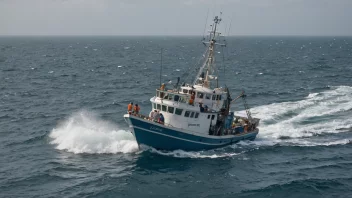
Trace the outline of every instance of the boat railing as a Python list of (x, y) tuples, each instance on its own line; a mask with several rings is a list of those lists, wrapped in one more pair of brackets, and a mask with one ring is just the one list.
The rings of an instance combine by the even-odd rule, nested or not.
[[(135, 116), (148, 121), (157, 123), (161, 124), (163, 123), (161, 123), (157, 120), (156, 119), (152, 119), (148, 116), (142, 114), (130, 113), (130, 115)], [(164, 123), (163, 125), (164, 125), (171, 127), (175, 127), (170, 124)]]
[(186, 103), (189, 104), (190, 98), (190, 97), (191, 96), (182, 94), (169, 91), (163, 91), (159, 89), (156, 89), (156, 97), (158, 97), (164, 100), (168, 100), (182, 103)]

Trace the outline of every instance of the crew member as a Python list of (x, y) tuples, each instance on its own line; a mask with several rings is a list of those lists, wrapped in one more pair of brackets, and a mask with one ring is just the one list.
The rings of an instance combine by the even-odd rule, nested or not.
[(152, 110), (149, 115), (149, 119), (152, 121), (153, 121), (155, 116), (157, 112), (157, 110), (152, 111), (154, 110)]
[(157, 121), (161, 124), (164, 124), (164, 117), (162, 113), (160, 113), (159, 121)]
[(195, 94), (193, 91), (190, 99), (189, 102), (190, 105), (193, 105), (194, 103), (195, 98)]
[(200, 112), (204, 112), (204, 106), (203, 108), (202, 103), (199, 104), (200, 110)]
[(154, 110), (156, 111), (154, 115), (154, 121), (159, 122), (160, 114), (158, 109), (158, 111)]
[(165, 89), (165, 85), (163, 82), (160, 88), (160, 92), (161, 90), (160, 94), (160, 98), (163, 99), (164, 97), (164, 92), (163, 92)]
[(134, 112), (135, 114), (139, 114), (140, 108), (138, 105), (139, 104), (135, 104), (134, 108)]
[(128, 107), (127, 111), (130, 115), (132, 112), (133, 104), (131, 101), (129, 105), (128, 103), (128, 105), (127, 109)]
[(161, 91), (164, 91), (165, 89), (165, 84), (163, 82), (160, 88)]

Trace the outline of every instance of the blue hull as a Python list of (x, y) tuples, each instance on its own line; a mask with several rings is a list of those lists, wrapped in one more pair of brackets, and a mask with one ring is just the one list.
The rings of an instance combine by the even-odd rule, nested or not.
[(183, 130), (169, 127), (145, 120), (141, 119), (137, 117), (126, 115), (125, 118), (131, 129), (139, 145), (143, 144), (157, 149), (164, 150), (177, 150), (179, 149), (187, 151), (191, 151), (206, 150), (213, 149), (226, 146), (243, 140), (254, 140), (258, 133), (258, 129), (252, 132), (242, 134), (238, 135), (214, 136), (206, 135), (200, 135), (195, 133), (187, 132)]

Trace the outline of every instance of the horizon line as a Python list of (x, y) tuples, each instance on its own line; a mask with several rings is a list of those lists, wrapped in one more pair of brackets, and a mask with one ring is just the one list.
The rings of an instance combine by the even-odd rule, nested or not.
[[(202, 35), (194, 35), (196, 34), (184, 35), (185, 34), (178, 35), (166, 34), (168, 35), (148, 34), (144, 35), (140, 34), (141, 35), (134, 34), (130, 35), (120, 34), (113, 35), (115, 34), (71, 34), (73, 35), (67, 34), (60, 35), (50, 34), (0, 34), (0, 37), (205, 37)], [(264, 35), (256, 34), (249, 34), (245, 35), (239, 34), (237, 35), (233, 35), (223, 36), (226, 37), (352, 37), (352, 35), (313, 35), (293, 34), (292, 35), (286, 34), (262, 34)]]

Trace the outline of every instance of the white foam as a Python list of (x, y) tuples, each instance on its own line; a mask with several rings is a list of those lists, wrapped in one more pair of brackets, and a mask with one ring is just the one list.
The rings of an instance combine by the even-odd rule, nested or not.
[[(300, 142), (303, 142), (302, 138), (327, 133), (340, 133), (345, 131), (336, 130), (340, 128), (350, 128), (352, 125), (352, 117), (348, 116), (346, 118), (346, 112), (352, 109), (352, 87), (344, 86), (339, 86), (337, 87), (331, 87), (330, 90), (324, 91), (320, 93), (311, 93), (304, 99), (299, 101), (278, 103), (256, 107), (252, 109), (252, 115), (261, 119), (260, 126), (259, 125), (260, 132), (257, 139), (263, 144), (270, 145), (285, 142), (294, 143), (300, 145)], [(330, 145), (329, 140), (322, 142), (318, 142), (313, 138), (306, 138), (307, 142), (303, 145), (310, 145), (314, 146), (319, 145)], [(345, 142), (344, 139), (341, 143)]]
[(207, 151), (197, 151), (199, 152), (193, 151), (185, 151), (181, 150), (169, 151), (160, 151), (153, 148), (152, 148), (147, 149), (151, 151), (151, 152), (166, 156), (170, 156), (180, 158), (210, 158), (212, 159), (217, 158), (221, 158), (230, 157), (241, 154), (242, 153), (227, 153), (217, 152), (213, 150)]
[(138, 151), (138, 146), (131, 133), (127, 131), (119, 129), (119, 127), (109, 122), (103, 120), (97, 115), (91, 112), (83, 110), (72, 114), (69, 118), (64, 121), (51, 131), (50, 136), (52, 139), (50, 143), (55, 144), (57, 149), (64, 150), (75, 153), (132, 153)]

